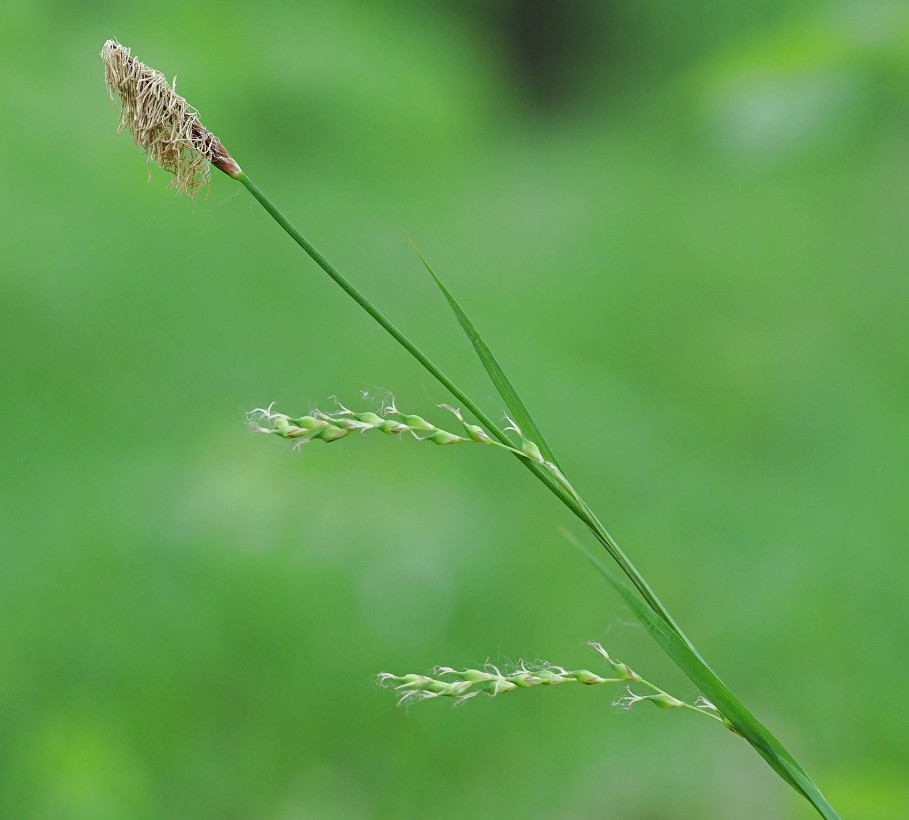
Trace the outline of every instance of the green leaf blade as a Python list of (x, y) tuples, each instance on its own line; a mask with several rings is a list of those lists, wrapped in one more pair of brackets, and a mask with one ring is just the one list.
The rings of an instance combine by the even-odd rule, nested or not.
[(828, 820), (839, 820), (839, 816), (813, 781), (781, 743), (738, 699), (689, 643), (678, 634), (608, 567), (586, 549), (569, 532), (562, 530), (568, 540), (576, 546), (593, 566), (618, 593), (655, 641), (678, 667), (717, 708), (736, 730), (767, 762), (777, 774), (810, 802), (820, 815)]
[(437, 285), (451, 308), (487, 373), (512, 415), (514, 420), (526, 436), (538, 446), (546, 459), (561, 469), (555, 455), (526, 406), (494, 355), (477, 330), (475, 326), (454, 296), (434, 271), (418, 248), (408, 237), (408, 241)]

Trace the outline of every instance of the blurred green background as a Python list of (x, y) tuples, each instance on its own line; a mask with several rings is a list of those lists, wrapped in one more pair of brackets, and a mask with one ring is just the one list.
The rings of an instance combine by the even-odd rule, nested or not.
[(462, 301), (526, 398), (573, 479), (722, 677), (776, 731), (845, 817), (904, 818), (909, 810), (907, 471), (909, 444), (906, 332), (909, 303), (909, 10), (903, 2), (577, 2), (419, 2), (71, 4), (6, 0), (1, 13), (0, 328), (3, 408), (0, 536), (0, 815), (12, 818), (245, 818), (446, 817), (805, 818), (813, 813), (746, 744), (705, 721), (644, 706), (619, 714), (605, 689), (534, 690), (453, 710), (440, 701), (398, 710), (374, 674), (540, 657), (572, 667), (601, 668), (582, 642), (592, 638), (680, 697), (696, 694), (558, 531), (581, 528), (514, 460), (480, 448), (436, 448), (374, 436), (308, 446), (299, 454), (246, 430), (244, 411), (273, 401), (291, 415), (340, 400), (374, 410), (389, 390), (406, 410), (448, 420), (434, 405), (451, 399), (301, 253), (237, 184), (217, 173), (207, 199), (180, 199), (116, 127), (97, 54), (109, 36), (170, 77), (243, 166), (319, 247), (496, 417), (504, 410), (447, 309), (400, 234), (407, 230)]

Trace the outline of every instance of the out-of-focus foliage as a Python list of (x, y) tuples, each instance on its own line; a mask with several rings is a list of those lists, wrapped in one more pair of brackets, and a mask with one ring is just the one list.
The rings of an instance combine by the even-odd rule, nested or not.
[(530, 657), (589, 665), (582, 640), (594, 639), (679, 696), (693, 694), (557, 529), (571, 520), (513, 461), (493, 452), (354, 438), (294, 455), (244, 429), (244, 410), (277, 399), (285, 412), (303, 412), (333, 394), (364, 409), (391, 390), (409, 410), (431, 416), (448, 397), (306, 260), (231, 180), (214, 178), (207, 199), (179, 200), (116, 128), (97, 52), (112, 35), (170, 76), (240, 162), (307, 234), (495, 414), (502, 410), (447, 309), (399, 234), (406, 228), (464, 304), (498, 354), (579, 487), (730, 686), (778, 733), (846, 817), (904, 818), (909, 801), (905, 582), (909, 389), (906, 376), (909, 18), (903, 4), (826, 2), (577, 3), (577, 20), (555, 19), (535, 3), (174, 3), (156, 5), (7, 2), (0, 32), (3, 179), (0, 286), (3, 409), (0, 532), (0, 815), (14, 817), (353, 817), (449, 816), (808, 817), (810, 813), (744, 743), (704, 722), (648, 709), (618, 715), (599, 690), (535, 691), (449, 710), (437, 702), (399, 711), (373, 675)]

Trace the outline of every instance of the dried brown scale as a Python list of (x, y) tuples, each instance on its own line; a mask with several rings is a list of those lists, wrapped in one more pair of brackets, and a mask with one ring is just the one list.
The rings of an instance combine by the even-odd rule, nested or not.
[(136, 144), (146, 151), (148, 159), (173, 175), (170, 186), (193, 197), (210, 181), (210, 163), (234, 178), (242, 172), (240, 168), (217, 138), (201, 124), (198, 113), (168, 82), (164, 75), (131, 56), (130, 50), (114, 40), (107, 40), (102, 50), (107, 86), (113, 101), (115, 92), (122, 105), (118, 130), (128, 130)]

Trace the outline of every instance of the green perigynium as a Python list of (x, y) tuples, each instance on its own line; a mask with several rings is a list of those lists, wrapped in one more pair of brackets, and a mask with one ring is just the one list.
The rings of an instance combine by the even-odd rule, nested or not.
[(331, 442), (344, 437), (353, 432), (364, 433), (374, 429), (392, 436), (409, 433), (419, 440), (441, 445), (460, 443), (471, 440), (439, 428), (419, 416), (401, 414), (394, 407), (384, 408), (382, 417), (370, 411), (357, 413), (339, 405), (339, 410), (328, 414), (316, 408), (306, 415), (294, 417), (272, 411), (271, 407), (252, 410), (247, 415), (253, 429), (257, 432), (273, 434), (294, 442), (296, 449), (306, 443), (313, 441)]

